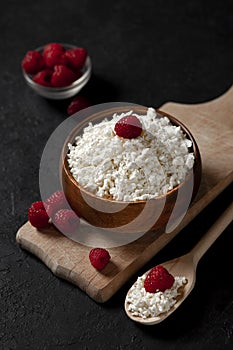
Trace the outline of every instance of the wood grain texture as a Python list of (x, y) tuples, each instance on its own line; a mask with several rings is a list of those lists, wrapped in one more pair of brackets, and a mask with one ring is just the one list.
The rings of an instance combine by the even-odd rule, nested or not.
[[(135, 273), (159, 251), (175, 237), (181, 230), (225, 188), (233, 181), (233, 118), (233, 87), (219, 99), (202, 104), (192, 105), (185, 105), (173, 103), (167, 103), (159, 109), (175, 116), (188, 127), (196, 140), (201, 154), (203, 170), (202, 181), (197, 197), (180, 224), (171, 233), (156, 234), (150, 231), (136, 241), (123, 246), (108, 249), (112, 258), (108, 266), (101, 272), (96, 271), (89, 263), (88, 255), (90, 247), (73, 242), (52, 228), (40, 232), (27, 223), (21, 227), (17, 233), (16, 239), (21, 246), (37, 256), (49, 267), (56, 276), (66, 279), (76, 285), (97, 302), (105, 302)], [(86, 230), (94, 231), (86, 223), (82, 223)]]

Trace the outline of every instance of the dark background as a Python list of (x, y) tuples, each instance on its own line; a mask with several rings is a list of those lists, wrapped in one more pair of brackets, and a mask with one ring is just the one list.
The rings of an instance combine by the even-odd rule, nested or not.
[[(16, 230), (27, 220), (27, 209), (31, 202), (39, 200), (38, 171), (41, 154), (48, 138), (54, 129), (67, 117), (66, 110), (69, 101), (53, 102), (39, 97), (23, 81), (20, 64), (26, 51), (50, 42), (62, 42), (86, 47), (93, 61), (93, 76), (82, 92), (93, 104), (114, 101), (122, 101), (157, 107), (169, 100), (187, 103), (194, 103), (210, 100), (224, 93), (232, 85), (233, 59), (233, 10), (232, 1), (122, 1), (84, 1), (66, 0), (14, 1), (8, 0), (1, 5), (0, 18), (1, 47), (0, 54), (0, 108), (1, 176), (0, 189), (1, 193), (0, 238), (0, 349), (180, 349), (230, 349), (232, 344), (233, 326), (233, 306), (231, 225), (199, 263), (196, 287), (183, 305), (165, 322), (153, 327), (144, 327), (134, 323), (126, 317), (123, 307), (125, 295), (136, 275), (106, 304), (97, 304), (76, 287), (56, 277), (36, 258), (20, 248), (15, 241)], [(179, 255), (189, 250), (232, 199), (232, 187), (228, 189), (148, 264), (139, 274), (158, 263)]]

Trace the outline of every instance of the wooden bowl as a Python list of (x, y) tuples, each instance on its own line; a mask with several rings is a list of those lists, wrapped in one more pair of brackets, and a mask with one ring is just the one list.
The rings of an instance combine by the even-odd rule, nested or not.
[(62, 179), (63, 189), (68, 201), (73, 209), (75, 211), (88, 222), (94, 226), (110, 229), (117, 232), (136, 233), (152, 230), (160, 231), (165, 230), (167, 225), (172, 226), (187, 211), (199, 188), (201, 177), (201, 162), (200, 153), (197, 144), (189, 130), (182, 123), (172, 116), (159, 110), (155, 111), (162, 116), (167, 116), (173, 125), (180, 126), (186, 135), (192, 142), (192, 146), (189, 152), (193, 152), (195, 157), (194, 167), (187, 175), (184, 182), (175, 187), (164, 195), (148, 200), (142, 200), (134, 202), (127, 202), (101, 198), (89, 192), (80, 186), (80, 185), (73, 177), (69, 169), (67, 158), (67, 144), (74, 142), (75, 136), (82, 134), (83, 129), (90, 121), (94, 123), (99, 122), (105, 118), (111, 118), (114, 113), (122, 113), (131, 110), (138, 114), (146, 115), (147, 107), (135, 106), (116, 107), (101, 111), (91, 115), (77, 125), (68, 137), (64, 145), (62, 153)]

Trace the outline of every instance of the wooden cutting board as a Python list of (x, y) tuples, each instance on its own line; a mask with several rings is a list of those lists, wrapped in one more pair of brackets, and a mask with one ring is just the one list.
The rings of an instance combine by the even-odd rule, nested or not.
[[(16, 239), (21, 247), (33, 253), (47, 265), (55, 275), (71, 282), (88, 294), (91, 298), (98, 302), (105, 302), (134, 274), (160, 250), (167, 244), (203, 209), (225, 188), (232, 182), (233, 178), (233, 87), (219, 98), (209, 102), (195, 105), (188, 105), (173, 103), (167, 103), (159, 108), (163, 111), (167, 112), (181, 120), (190, 130), (197, 142), (201, 153), (203, 168), (202, 182), (197, 196), (193, 204), (186, 214), (179, 226), (173, 232), (157, 235), (150, 231), (137, 240), (126, 245), (108, 249), (112, 260), (102, 272), (96, 271), (89, 262), (88, 255), (91, 248), (72, 241), (58, 232), (55, 228), (39, 231), (31, 226), (29, 222), (23, 225), (17, 232)], [(81, 228), (93, 233), (93, 227), (83, 222)]]

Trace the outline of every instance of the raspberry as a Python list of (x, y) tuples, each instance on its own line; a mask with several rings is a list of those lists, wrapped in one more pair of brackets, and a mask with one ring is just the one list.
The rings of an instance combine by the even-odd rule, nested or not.
[(121, 137), (129, 139), (135, 138), (139, 136), (141, 134), (142, 130), (142, 125), (140, 121), (136, 116), (132, 115), (128, 116), (126, 116), (122, 118), (115, 124), (115, 128), (114, 129), (116, 134)]
[(44, 204), (45, 208), (49, 217), (52, 217), (58, 210), (63, 209), (68, 207), (68, 204), (65, 196), (63, 191), (59, 190), (55, 192), (44, 202)]
[(65, 50), (62, 45), (56, 43), (52, 43), (47, 45), (46, 45), (43, 51), (43, 55), (45, 62), (46, 66), (51, 68), (58, 64), (60, 64), (64, 62), (64, 58), (63, 57)]
[(52, 86), (57, 87), (62, 87), (70, 85), (71, 83), (77, 79), (77, 74), (65, 66), (63, 65), (55, 65), (53, 75), (52, 73), (51, 82)]
[(53, 218), (53, 222), (54, 224), (59, 230), (60, 231), (65, 234), (71, 234), (77, 231), (77, 230), (79, 226), (80, 220), (79, 218), (74, 211), (67, 209), (59, 209), (61, 210), (57, 211)]
[(45, 210), (44, 203), (41, 201), (36, 201), (38, 202), (33, 202), (30, 207), (31, 208), (36, 211), (37, 210), (41, 210), (39, 209)]
[(94, 267), (98, 270), (102, 270), (109, 262), (111, 258), (109, 253), (106, 249), (102, 248), (94, 248), (90, 251), (89, 255), (89, 259), (93, 267)]
[(25, 71), (26, 73), (31, 74), (35, 74), (45, 67), (45, 64), (43, 56), (37, 51), (28, 51), (24, 57), (22, 61), (22, 67)]
[(64, 52), (63, 51), (65, 50), (63, 46), (61, 44), (57, 43), (50, 43), (46, 45), (45, 44), (43, 51), (43, 55), (45, 55), (48, 51), (55, 50)]
[(151, 269), (146, 278), (144, 282), (144, 287), (146, 291), (147, 292), (154, 293), (158, 291), (162, 291), (163, 292), (167, 289), (171, 288), (174, 282), (174, 278), (163, 266), (159, 265), (158, 265)]
[(31, 204), (30, 208), (28, 210), (28, 219), (29, 221), (34, 227), (39, 228), (43, 228), (48, 227), (49, 223), (49, 218), (45, 209), (42, 201), (38, 201)]
[(51, 82), (52, 70), (48, 69), (45, 69), (39, 72), (33, 77), (33, 81), (41, 85), (49, 87), (51, 86)]
[(68, 107), (67, 110), (68, 115), (71, 115), (77, 112), (90, 106), (90, 103), (88, 99), (82, 96), (76, 96), (71, 102)]
[(74, 49), (70, 49), (65, 52), (65, 56), (67, 60), (67, 66), (74, 70), (81, 70), (83, 67), (85, 63), (87, 56), (87, 50), (84, 48), (76, 48)]

